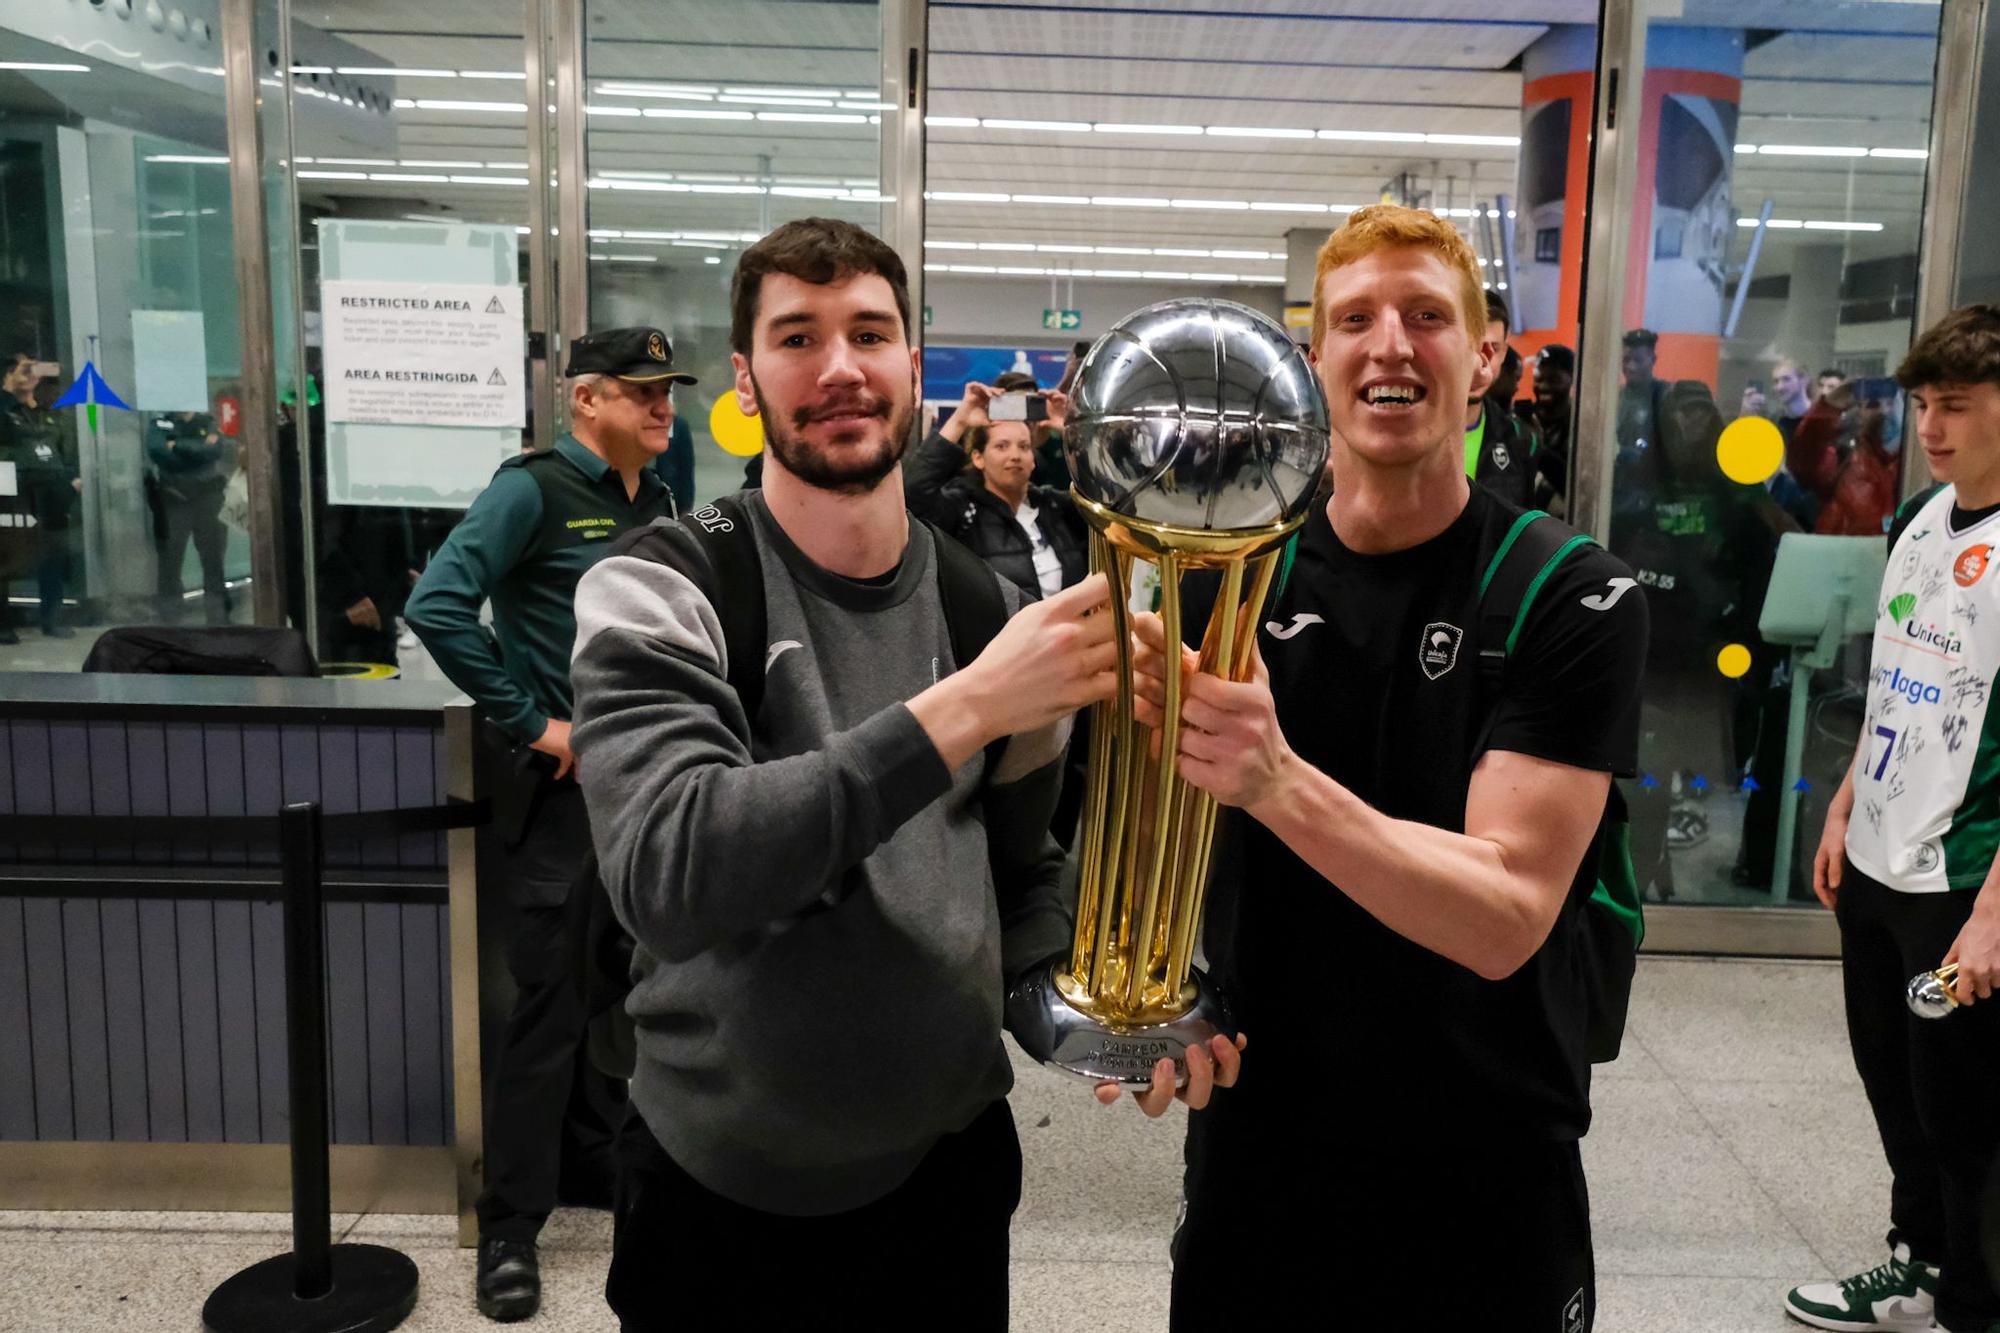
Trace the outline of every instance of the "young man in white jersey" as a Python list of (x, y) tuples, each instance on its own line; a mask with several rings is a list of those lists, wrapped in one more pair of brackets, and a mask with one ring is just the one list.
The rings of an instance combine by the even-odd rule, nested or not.
[[(1950, 314), (1918, 341), (1897, 371), (1916, 414), (1917, 436), (1938, 486), (1906, 503), (1891, 530), (1889, 562), (1878, 601), (1865, 718), (1855, 761), (1832, 802), (1814, 865), (1814, 891), (1839, 917), (1849, 1038), (1893, 1175), (1889, 1260), (1844, 1282), (1802, 1285), (1786, 1296), (1786, 1312), (1808, 1325), (1835, 1330), (1940, 1330), (1977, 1333), (2000, 1327), (2000, 1282), (1981, 1254), (1982, 1193), (2000, 1150), (2000, 1001), (1985, 1003), (2000, 985), (2000, 706), (1994, 698), (2000, 667), (2000, 463), (2000, 305), (1974, 305)], [(1945, 963), (1958, 964), (1954, 994), (1963, 1008), (1936, 1022), (1911, 1016), (1903, 997), (1909, 977)]]

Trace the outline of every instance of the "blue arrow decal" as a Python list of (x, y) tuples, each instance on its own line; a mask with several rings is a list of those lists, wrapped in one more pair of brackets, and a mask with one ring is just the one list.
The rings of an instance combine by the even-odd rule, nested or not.
[(51, 406), (66, 407), (100, 405), (130, 411), (130, 407), (113, 392), (92, 363), (87, 361), (72, 386)]

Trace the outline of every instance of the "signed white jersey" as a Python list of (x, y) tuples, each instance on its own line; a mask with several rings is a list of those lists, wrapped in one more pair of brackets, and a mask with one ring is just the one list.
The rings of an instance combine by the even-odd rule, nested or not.
[(1878, 601), (1863, 729), (1854, 775), (1855, 805), (1846, 836), (1846, 851), (1857, 868), (1890, 888), (1913, 893), (1976, 888), (1984, 881), (2000, 844), (2000, 725), (1990, 704), (2000, 663), (2000, 572), (1994, 569), (2000, 541), (2000, 514), (1992, 514), (1958, 531), (1950, 526), (1956, 488), (1943, 486), (1902, 523), (1903, 530), (1891, 551)]

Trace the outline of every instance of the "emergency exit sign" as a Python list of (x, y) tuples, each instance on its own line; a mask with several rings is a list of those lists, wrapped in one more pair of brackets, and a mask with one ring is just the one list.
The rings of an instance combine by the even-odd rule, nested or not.
[(1081, 322), (1080, 309), (1061, 309), (1045, 308), (1043, 315), (1044, 329), (1055, 330), (1072, 331), (1080, 328)]

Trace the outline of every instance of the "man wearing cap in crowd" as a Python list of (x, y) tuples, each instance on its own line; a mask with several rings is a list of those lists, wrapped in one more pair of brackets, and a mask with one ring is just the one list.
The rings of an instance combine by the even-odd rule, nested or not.
[(1551, 506), (1563, 500), (1566, 490), (1573, 407), (1572, 394), (1575, 372), (1575, 353), (1566, 345), (1548, 344), (1537, 353), (1532, 383), (1533, 405), (1530, 417), (1543, 444), (1536, 457), (1538, 480), (1534, 506), (1557, 513)]
[[(586, 1015), (565, 961), (562, 907), (590, 847), (590, 833), (570, 747), (570, 655), (576, 636), (574, 597), (579, 578), (620, 535), (673, 512), (671, 498), (652, 465), (669, 444), (673, 415), (670, 386), (695, 379), (672, 368), (672, 349), (660, 329), (640, 327), (591, 332), (572, 341), (567, 367), (572, 427), (549, 448), (506, 460), (443, 544), (409, 599), (405, 617), (443, 672), (473, 699), (514, 750), (518, 782), (496, 795), (496, 833), (505, 849), (505, 879), (516, 916), (507, 962), (519, 993), (490, 1073), (476, 1294), (481, 1313), (498, 1320), (527, 1318), (541, 1297), (535, 1238), (556, 1203), (609, 1207), (612, 1139), (623, 1116), (623, 1088), (591, 1067), (586, 1050)], [(480, 621), (481, 606), (492, 602), (491, 632)]]
[(1623, 334), (1621, 367), (1623, 379), (1617, 412), (1616, 435), (1620, 464), (1628, 464), (1639, 454), (1657, 445), (1663, 414), (1664, 385), (1655, 377), (1658, 335), (1649, 329), (1635, 328)]

